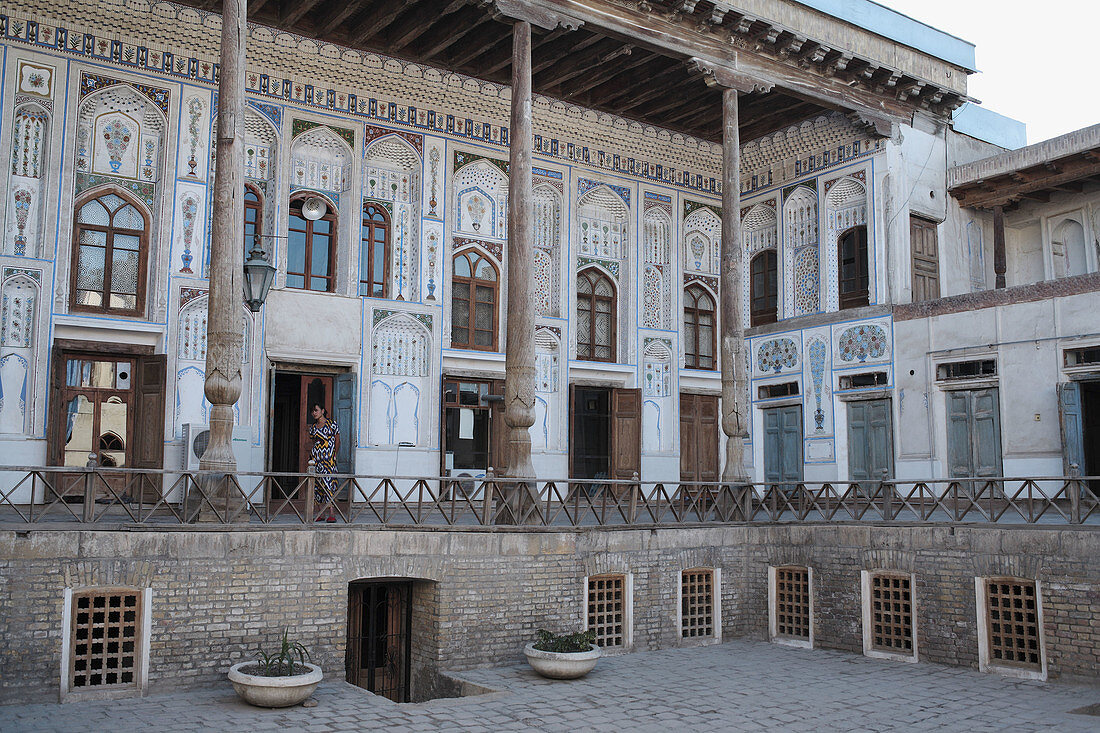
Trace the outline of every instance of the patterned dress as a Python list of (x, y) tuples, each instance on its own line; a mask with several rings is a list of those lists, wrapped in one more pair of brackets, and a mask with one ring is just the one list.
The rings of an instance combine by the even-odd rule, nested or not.
[(311, 449), (311, 457), (314, 462), (314, 468), (317, 475), (316, 484), (316, 501), (319, 505), (324, 502), (335, 502), (336, 496), (336, 480), (331, 478), (331, 474), (336, 473), (338, 469), (335, 459), (336, 447), (336, 438), (339, 434), (339, 426), (330, 418), (323, 427), (316, 423), (308, 425), (308, 433), (310, 437), (314, 441)]

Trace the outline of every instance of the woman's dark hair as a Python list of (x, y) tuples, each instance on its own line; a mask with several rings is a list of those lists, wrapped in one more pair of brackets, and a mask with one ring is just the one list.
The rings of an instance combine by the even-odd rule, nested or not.
[(320, 409), (323, 415), (326, 419), (330, 419), (326, 408), (322, 405), (318, 403), (314, 403), (311, 409), (311, 413), (313, 408)]

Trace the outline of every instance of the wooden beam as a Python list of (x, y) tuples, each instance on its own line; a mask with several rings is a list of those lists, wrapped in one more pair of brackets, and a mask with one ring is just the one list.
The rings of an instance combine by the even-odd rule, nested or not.
[(375, 38), (391, 24), (414, 0), (381, 0), (383, 1), (370, 7), (365, 18), (348, 34), (354, 43), (365, 43), (370, 39)]
[(566, 57), (584, 50), (605, 38), (597, 34), (571, 33), (546, 45), (535, 48), (535, 57), (542, 60), (535, 62), (532, 71), (536, 75), (553, 65), (561, 58)]
[(652, 61), (656, 55), (646, 51), (631, 52), (630, 58), (621, 63), (617, 63), (613, 65), (605, 63), (600, 71), (586, 76), (579, 82), (575, 84), (570, 84), (568, 88), (562, 92), (564, 96), (571, 98), (588, 91), (610, 80), (618, 78), (622, 75)]
[(950, 192), (960, 206), (989, 209), (999, 205), (1006, 206), (1013, 200), (1028, 194), (1082, 181), (1100, 174), (1100, 160), (1094, 160), (1083, 154), (1058, 160), (1052, 170), (1044, 165), (1040, 165), (953, 188)]
[(320, 0), (298, 0), (291, 4), (290, 8), (280, 15), (280, 25), (285, 28), (292, 28), (300, 19), (314, 8)]
[(511, 49), (512, 43), (511, 39), (508, 35), (500, 36), (489, 36), (488, 33), (481, 44), (476, 43), (471, 44), (460, 53), (449, 58), (450, 63), (458, 67), (464, 66), (475, 58), (481, 56), (489, 55), (491, 51), (506, 46)]
[(395, 51), (399, 51), (432, 27), (440, 23), (446, 23), (454, 30), (453, 19), (447, 17), (469, 4), (468, 0), (452, 0), (441, 8), (436, 7), (430, 2), (421, 2), (401, 19), (387, 35), (387, 45)]
[[(253, 0), (248, 3), (248, 15), (254, 17), (259, 14), (266, 4), (267, 4), (268, 0)], [(212, 7), (214, 3), (209, 2), (202, 5), (207, 8)]]
[[(313, 37), (323, 37), (329, 35), (339, 26), (360, 10), (363, 4), (363, 0), (348, 0), (329, 4), (327, 12), (323, 13), (314, 26)], [(257, 4), (255, 0), (251, 4)]]
[(535, 76), (534, 83), (536, 87), (541, 89), (554, 88), (564, 82), (597, 68), (604, 60), (623, 48), (618, 42), (606, 38), (604, 41), (594, 46), (584, 53), (574, 53)]
[(461, 40), (474, 31), (493, 21), (488, 15), (480, 15), (477, 19), (463, 27), (453, 27), (447, 24), (441, 24), (426, 37), (418, 39), (421, 44), (418, 48), (418, 54), (426, 60), (430, 60), (443, 53), (453, 45)]

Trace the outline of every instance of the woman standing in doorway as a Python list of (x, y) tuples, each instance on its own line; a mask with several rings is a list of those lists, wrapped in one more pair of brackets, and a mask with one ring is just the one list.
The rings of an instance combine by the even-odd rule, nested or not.
[[(316, 476), (316, 501), (319, 506), (323, 507), (327, 522), (335, 522), (336, 480), (331, 476), (338, 471), (335, 458), (340, 442), (338, 425), (328, 417), (327, 410), (319, 404), (314, 404), (310, 412), (314, 422), (308, 426), (308, 433), (313, 442), (311, 450), (311, 458), (314, 463), (314, 469)], [(320, 521), (320, 512), (314, 519)]]

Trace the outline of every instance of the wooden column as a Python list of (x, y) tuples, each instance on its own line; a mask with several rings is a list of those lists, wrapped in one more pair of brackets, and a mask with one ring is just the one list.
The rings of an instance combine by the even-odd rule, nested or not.
[(723, 482), (746, 482), (743, 456), (748, 424), (747, 385), (744, 324), (741, 311), (743, 259), (740, 214), (740, 159), (738, 89), (723, 88), (723, 189), (720, 285), (721, 373), (722, 380), (721, 427), (727, 438)]
[(534, 336), (535, 327), (533, 268), (532, 126), (531, 69), (531, 23), (517, 19), (513, 24), (512, 94), (509, 138), (510, 152), (507, 263), (507, 312), (505, 403), (504, 421), (507, 427), (507, 465), (503, 467), (503, 476), (511, 478), (534, 478), (529, 429), (534, 422), (535, 355)]
[(994, 268), (996, 278), (995, 287), (1001, 289), (1006, 288), (1006, 272), (1007, 266), (1005, 244), (1004, 215), (1002, 206), (995, 206), (993, 210)]
[[(219, 512), (240, 506), (242, 499), (221, 476), (237, 471), (232, 445), (233, 407), (241, 393), (243, 353), (243, 328), (241, 312), (243, 299), (243, 229), (244, 219), (243, 178), (246, 0), (223, 0), (217, 135), (211, 245), (205, 395), (210, 404), (210, 442), (200, 462), (200, 470), (218, 472), (202, 485)], [(207, 505), (199, 516), (204, 519), (215, 519)]]

